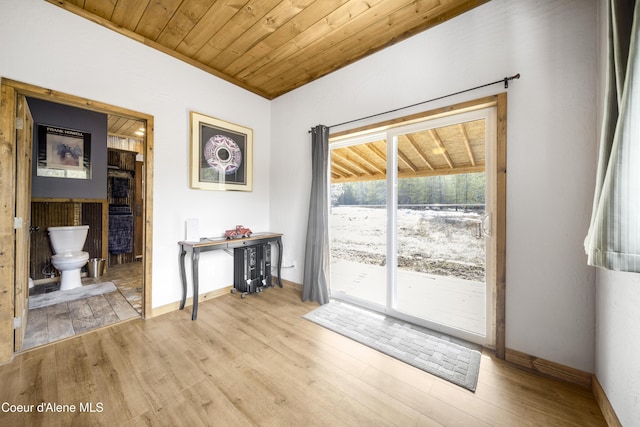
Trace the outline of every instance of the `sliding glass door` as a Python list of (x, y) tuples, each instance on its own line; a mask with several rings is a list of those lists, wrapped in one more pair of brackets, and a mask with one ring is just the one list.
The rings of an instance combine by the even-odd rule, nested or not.
[[(344, 144), (333, 144), (331, 152), (331, 173), (333, 177), (353, 174), (360, 175), (359, 179), (340, 182), (331, 185), (330, 194), (331, 199), (330, 208), (331, 296), (349, 301), (381, 311), (385, 310), (387, 298), (387, 229), (386, 142), (384, 134), (375, 134), (364, 138), (347, 140)], [(377, 159), (378, 167), (374, 161), (367, 161), (368, 167), (358, 164), (373, 154)], [(373, 179), (362, 180), (362, 174), (366, 171), (375, 171)]]
[[(489, 109), (397, 128), (387, 136), (392, 143), (388, 148), (398, 162), (412, 167), (403, 169), (401, 165), (389, 169), (397, 172), (388, 177), (395, 205), (388, 208), (394, 215), (389, 247), (395, 268), (389, 270), (387, 311), (398, 317), (406, 318), (436, 329), (477, 341), (486, 342), (491, 309), (488, 304), (491, 286), (487, 286), (487, 264), (491, 265), (493, 256), (491, 231), (493, 192), (489, 189), (496, 184), (487, 171), (494, 170), (491, 149), (495, 138), (489, 130), (494, 119)], [(420, 176), (413, 171), (421, 166), (421, 161), (433, 170)], [(427, 157), (420, 150), (431, 148), (431, 156)]]
[(493, 294), (495, 285), (494, 268), (495, 240), (492, 235), (495, 204), (495, 111), (491, 108), (401, 126), (376, 134), (332, 144), (330, 233), (331, 247), (331, 295), (438, 330), (483, 344), (492, 344), (494, 326)]

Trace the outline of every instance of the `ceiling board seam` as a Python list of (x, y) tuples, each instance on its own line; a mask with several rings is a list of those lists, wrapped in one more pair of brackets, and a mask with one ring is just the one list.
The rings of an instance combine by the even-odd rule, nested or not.
[[(329, 3), (324, 1), (322, 2), (313, 2), (309, 7), (305, 7), (302, 11), (263, 40), (264, 44), (270, 46), (269, 39), (277, 39), (281, 34), (300, 29), (295, 32), (299, 35), (306, 31), (317, 22), (336, 10), (336, 8), (323, 14), (321, 18), (304, 25), (306, 15), (313, 15), (316, 7), (320, 8)], [(290, 39), (285, 39), (281, 42), (276, 42), (279, 44), (274, 44), (271, 51), (266, 50), (266, 54), (251, 55), (251, 50), (259, 49), (258, 45), (254, 46), (246, 55), (250, 58), (240, 58), (223, 70), (227, 72), (237, 73), (240, 78), (249, 67), (256, 67), (256, 62), (261, 61), (262, 63), (269, 62), (268, 55), (273, 51), (281, 48), (292, 40)], [(242, 59), (247, 65), (233, 65)], [(340, 6), (349, 0), (336, 0), (341, 3)], [(293, 26), (292, 30), (288, 29)]]
[[(209, 43), (215, 38), (210, 38), (193, 57), (198, 58), (206, 65), (218, 70), (215, 64), (215, 58), (221, 54), (226, 49), (238, 38), (232, 36), (238, 29), (242, 30), (240, 36), (266, 15), (269, 11), (273, 9), (273, 6), (266, 6), (270, 9), (260, 12), (260, 16), (255, 13), (263, 8), (251, 9), (256, 3), (263, 6), (265, 5), (267, 0), (255, 0), (247, 3), (234, 14), (234, 16), (225, 23), (216, 34), (222, 33), (230, 40), (223, 40), (223, 43), (218, 43), (222, 46), (213, 45)], [(205, 53), (202, 49), (207, 46), (216, 51), (216, 53), (208, 59), (201, 59)], [(241, 14), (251, 16), (251, 24), (245, 26), (241, 24), (246, 23), (246, 19), (242, 19), (242, 15), (238, 20), (236, 17)], [(205, 58), (209, 57), (210, 55), (205, 56)], [(274, 0), (274, 4), (278, 1)], [(240, 19), (240, 23), (236, 22)]]
[[(221, 61), (221, 56), (231, 51), (230, 55), (236, 55), (228, 62), (218, 62), (215, 67), (221, 70), (226, 70), (230, 64), (234, 62), (248, 51), (282, 27), (298, 15), (299, 12), (291, 15), (287, 15), (287, 18), (272, 31), (268, 31), (268, 25), (265, 23), (273, 16), (278, 16), (282, 15), (278, 11), (286, 2), (291, 6), (291, 1), (286, 0), (279, 3), (257, 20), (251, 27), (232, 42), (229, 46), (230, 50), (224, 50), (218, 54), (214, 61)], [(244, 37), (248, 39), (244, 45), (242, 53), (239, 49), (232, 48), (236, 44), (241, 44)], [(258, 32), (258, 38), (252, 35), (253, 32)], [(266, 28), (267, 31), (261, 31), (261, 28)], [(306, 9), (306, 6), (301, 9)], [(313, 0), (306, 0), (310, 2)]]
[(155, 41), (159, 40), (167, 29), (169, 25), (173, 20), (178, 12), (185, 3), (185, 0), (182, 0), (178, 6), (168, 19), (163, 27), (160, 31), (158, 35), (154, 40)]

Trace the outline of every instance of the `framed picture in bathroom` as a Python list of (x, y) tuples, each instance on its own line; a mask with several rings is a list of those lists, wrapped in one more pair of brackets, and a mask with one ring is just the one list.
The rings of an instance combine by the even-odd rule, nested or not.
[(91, 133), (55, 126), (39, 124), (37, 136), (37, 176), (60, 178), (85, 179), (91, 179)]
[(190, 180), (191, 188), (198, 189), (226, 191), (230, 190), (243, 191), (252, 191), (253, 155), (253, 130), (249, 128), (194, 112), (190, 112), (191, 126), (191, 149)]

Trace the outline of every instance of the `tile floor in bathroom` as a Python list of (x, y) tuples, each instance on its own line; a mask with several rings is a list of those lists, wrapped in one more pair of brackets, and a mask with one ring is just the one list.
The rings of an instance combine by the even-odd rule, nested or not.
[[(39, 346), (78, 334), (93, 329), (121, 321), (140, 316), (142, 304), (142, 262), (136, 262), (109, 267), (103, 276), (96, 278), (85, 277), (81, 280), (84, 285), (107, 282), (112, 282), (118, 290), (108, 293), (40, 308), (29, 310), (23, 350)], [(56, 291), (59, 283), (48, 283), (34, 286), (30, 291), (30, 295)]]

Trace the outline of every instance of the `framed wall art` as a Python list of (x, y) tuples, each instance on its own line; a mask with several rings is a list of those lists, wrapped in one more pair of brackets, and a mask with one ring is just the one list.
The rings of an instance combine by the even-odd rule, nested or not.
[(38, 125), (37, 162), (37, 176), (62, 178), (91, 179), (91, 133), (49, 125)]
[(221, 190), (252, 191), (253, 155), (253, 133), (252, 129), (194, 112), (190, 112), (191, 128), (191, 188), (211, 190)]

